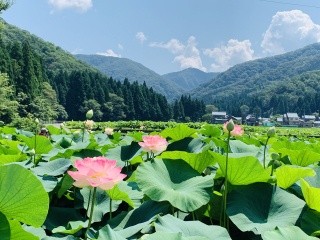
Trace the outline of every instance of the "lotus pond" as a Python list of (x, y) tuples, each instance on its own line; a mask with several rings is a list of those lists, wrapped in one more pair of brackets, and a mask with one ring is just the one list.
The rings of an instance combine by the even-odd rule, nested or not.
[[(268, 129), (259, 132), (248, 129), (240, 136), (234, 136), (220, 126), (206, 124), (195, 128), (180, 123), (155, 132), (147, 133), (140, 131), (123, 133), (115, 131), (89, 131), (85, 129), (78, 131), (71, 130), (66, 127), (58, 128), (48, 125), (49, 137), (41, 136), (33, 132), (7, 127), (0, 127), (0, 240), (64, 239), (68, 240), (79, 239), (119, 240), (130, 239), (155, 240), (194, 240), (261, 239), (266, 240), (287, 239), (317, 239), (320, 234), (320, 141), (316, 138), (301, 138), (271, 134)], [(80, 170), (78, 162), (82, 159), (97, 159), (102, 156), (110, 160), (116, 160), (116, 168), (121, 170), (121, 177), (110, 187), (89, 187), (82, 181), (79, 186), (68, 172)], [(166, 147), (156, 152), (148, 152), (142, 144), (146, 135), (151, 136), (160, 136), (167, 141)], [(96, 180), (103, 173), (90, 173)]]

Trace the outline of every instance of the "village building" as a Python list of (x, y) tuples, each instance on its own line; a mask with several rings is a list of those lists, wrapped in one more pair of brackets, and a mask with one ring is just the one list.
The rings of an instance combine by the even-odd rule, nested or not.
[(220, 112), (212, 112), (212, 123), (217, 124), (222, 124), (226, 122), (227, 120), (228, 122), (228, 116), (226, 112), (222, 111)]

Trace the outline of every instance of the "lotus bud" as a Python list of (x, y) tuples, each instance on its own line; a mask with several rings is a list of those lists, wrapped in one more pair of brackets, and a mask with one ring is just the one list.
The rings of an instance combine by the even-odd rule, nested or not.
[(269, 138), (275, 136), (275, 131), (276, 133), (275, 127), (270, 127), (267, 133), (267, 135)]
[(62, 129), (66, 126), (65, 125), (63, 121), (60, 125), (60, 129)]
[(31, 149), (29, 152), (30, 156), (34, 156), (35, 154), (35, 149)]
[(232, 119), (228, 121), (226, 127), (226, 129), (230, 132), (234, 130), (234, 125), (235, 127), (233, 120)]
[(91, 108), (88, 112), (87, 110), (86, 117), (86, 119), (91, 119), (93, 116), (93, 111)]
[(41, 123), (40, 122), (38, 118), (35, 118), (35, 123), (37, 124)]

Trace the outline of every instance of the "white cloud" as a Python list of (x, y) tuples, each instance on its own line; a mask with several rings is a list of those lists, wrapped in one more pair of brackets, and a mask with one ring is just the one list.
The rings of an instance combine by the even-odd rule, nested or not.
[(200, 52), (197, 47), (197, 44), (196, 39), (194, 36), (190, 36), (186, 45), (182, 43), (178, 40), (176, 39), (172, 39), (169, 41), (165, 43), (160, 43), (154, 42), (148, 45), (151, 47), (154, 47), (163, 48), (168, 50), (173, 54), (175, 55), (173, 62), (178, 63), (182, 69), (188, 68), (190, 67), (199, 69), (203, 71), (204, 71), (208, 70), (202, 65), (201, 55), (200, 57)]
[(111, 49), (109, 49), (105, 52), (99, 52), (95, 54), (106, 56), (116, 57), (121, 58), (121, 55), (116, 53)]
[(138, 39), (139, 40), (142, 45), (147, 39), (144, 33), (142, 32), (137, 32), (136, 35), (136, 39)]
[(222, 45), (222, 46), (211, 49), (206, 49), (204, 50), (204, 54), (214, 59), (214, 63), (211, 66), (211, 71), (218, 72), (224, 71), (233, 66), (240, 63), (254, 59), (254, 50), (251, 49), (251, 44), (250, 40), (239, 41), (235, 39), (230, 39), (226, 45)]
[(74, 8), (84, 12), (85, 11), (86, 11), (92, 7), (92, 0), (49, 0), (49, 3), (55, 8), (61, 10), (69, 8)]
[(302, 47), (308, 44), (314, 43), (320, 41), (320, 25), (315, 24), (310, 17), (310, 16), (299, 10), (293, 10), (291, 11), (277, 12), (273, 17), (268, 29), (263, 35), (263, 40), (261, 46), (263, 49), (264, 53), (272, 55), (282, 53)]
[(154, 47), (163, 48), (168, 50), (174, 54), (182, 53), (183, 52), (185, 48), (184, 44), (182, 44), (179, 40), (175, 39), (172, 39), (166, 43), (162, 43), (154, 42), (149, 44), (150, 47)]

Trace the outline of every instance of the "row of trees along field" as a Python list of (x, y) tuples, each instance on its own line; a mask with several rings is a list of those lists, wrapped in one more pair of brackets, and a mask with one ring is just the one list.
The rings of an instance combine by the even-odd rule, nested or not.
[[(68, 73), (65, 69), (53, 70), (45, 67), (41, 58), (30, 46), (28, 42), (19, 43), (15, 42), (6, 43), (0, 39), (0, 68), (1, 76), (0, 80), (1, 88), (1, 106), (0, 117), (3, 122), (10, 122), (22, 118), (39, 118), (43, 120), (64, 119), (81, 120), (88, 109), (93, 109), (95, 112), (95, 120), (103, 121), (110, 120), (144, 120), (165, 121), (171, 119), (179, 120), (181, 121), (186, 119), (199, 120), (204, 113), (205, 104), (201, 101), (193, 100), (189, 97), (183, 96), (173, 104), (168, 103), (164, 96), (155, 92), (144, 84), (141, 85), (136, 82), (130, 83), (126, 78), (123, 83), (107, 77), (97, 71), (85, 70), (74, 70)], [(174, 114), (177, 104), (179, 107), (179, 114)]]

